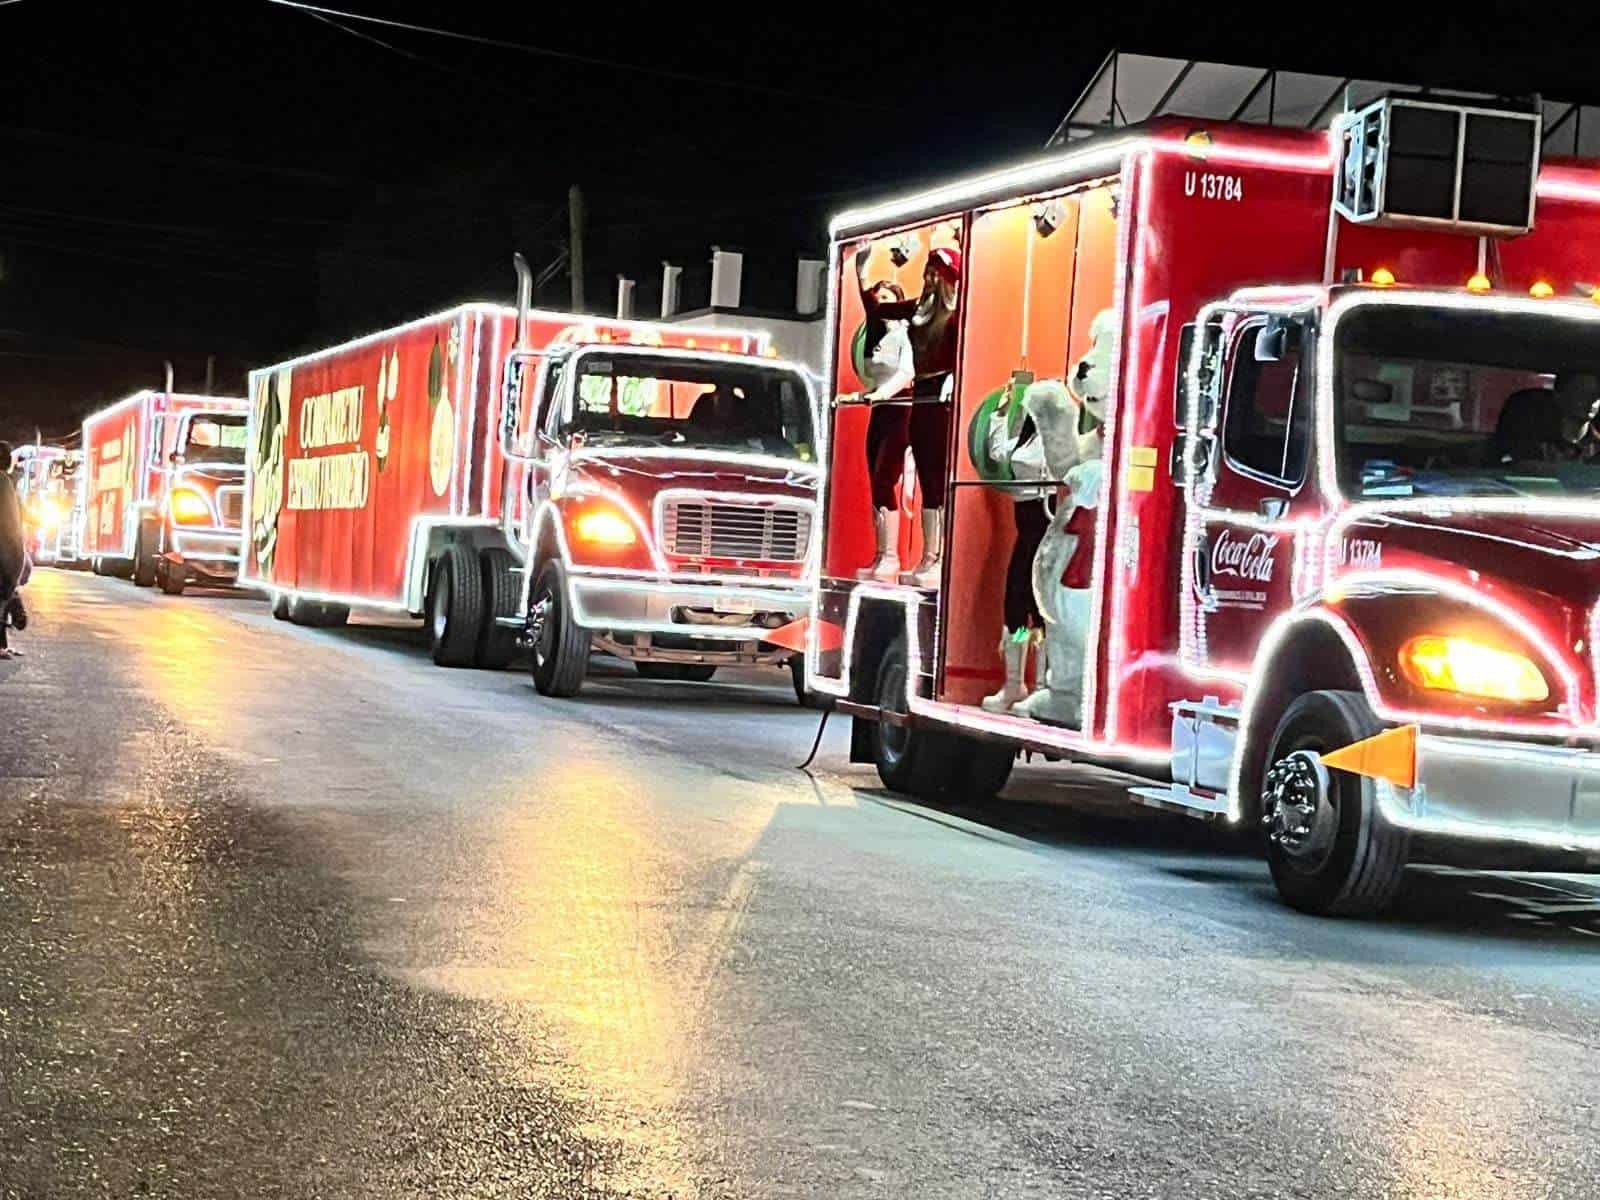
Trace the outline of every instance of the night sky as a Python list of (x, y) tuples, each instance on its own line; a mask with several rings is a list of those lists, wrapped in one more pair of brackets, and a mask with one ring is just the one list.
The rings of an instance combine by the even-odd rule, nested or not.
[[(746, 302), (782, 308), (791, 298), (794, 256), (823, 247), (827, 214), (868, 196), (1037, 150), (1110, 48), (1596, 102), (1595, 29), (1578, 27), (1560, 6), (1501, 6), (1471, 17), (1380, 6), (1142, 4), (974, 6), (946, 17), (929, 8), (681, 5), (517, 5), (509, 17), (486, 5), (330, 0), (327, 6), (538, 47), (541, 54), (309, 14), (261, 0), (132, 0), (121, 7), (88, 0), (13, 0), (0, 14), (0, 437), (67, 434), (87, 410), (161, 379), (163, 359), (173, 360), (179, 388), (200, 389), (208, 353), (217, 356), (217, 390), (241, 392), (247, 367), (471, 299), (512, 299), (511, 250), (521, 248), (539, 270), (557, 259), (565, 234), (567, 186), (581, 184), (589, 207), (586, 285), (589, 309), (610, 310), (618, 271), (638, 277), (640, 315), (655, 312), (662, 258), (686, 265), (685, 306), (704, 304), (712, 242), (745, 249)], [(537, 297), (547, 307), (566, 307), (568, 278), (556, 272)]]

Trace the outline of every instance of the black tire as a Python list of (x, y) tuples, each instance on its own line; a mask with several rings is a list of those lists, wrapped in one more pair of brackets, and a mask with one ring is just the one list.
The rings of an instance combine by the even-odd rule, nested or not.
[[(941, 730), (893, 725), (881, 721), (872, 732), (873, 757), (881, 780), (891, 789), (923, 798), (980, 802), (992, 799), (1006, 784), (1015, 761), (1015, 748), (1003, 743), (982, 741)], [(875, 697), (881, 710), (901, 714), (906, 712), (905, 673), (909, 668), (906, 642), (903, 635), (895, 639), (880, 662)]]
[(293, 623), (306, 627), (319, 628), (342, 626), (348, 620), (349, 608), (345, 605), (314, 601), (298, 596), (292, 596), (287, 603), (287, 619)]
[(964, 798), (974, 801), (989, 801), (999, 794), (1008, 781), (1016, 760), (1017, 752), (1015, 747), (1008, 744), (961, 738), (966, 745), (957, 763), (960, 793)]
[(285, 592), (280, 591), (273, 594), (271, 605), (271, 611), (274, 618), (281, 621), (288, 621), (290, 617), (291, 596)]
[(805, 658), (804, 653), (797, 653), (788, 660), (788, 667), (794, 692), (798, 703), (803, 707), (814, 710), (822, 710), (831, 708), (831, 698), (823, 694), (808, 690), (806, 683)]
[(638, 674), (643, 678), (651, 680), (693, 682), (707, 682), (715, 676), (716, 669), (715, 665), (637, 661), (635, 664)]
[(157, 581), (157, 557), (150, 535), (152, 531), (147, 523), (141, 522), (136, 534), (131, 571), (132, 582), (138, 587), (152, 587)]
[(484, 601), (482, 618), (478, 635), (475, 658), (478, 667), (495, 670), (504, 669), (513, 658), (516, 650), (517, 629), (498, 624), (497, 617), (516, 617), (520, 600), (519, 576), (514, 570), (514, 560), (509, 551), (498, 547), (490, 547), (479, 554)]
[(469, 546), (451, 542), (434, 562), (428, 605), (428, 627), (433, 662), (437, 665), (448, 667), (468, 667), (476, 664), (479, 634), (484, 617), (484, 594), (482, 574), (475, 551)]
[(533, 647), (532, 673), (536, 688), (541, 694), (554, 697), (572, 697), (581, 689), (586, 675), (591, 645), (590, 632), (577, 626), (568, 608), (565, 571), (559, 560), (551, 559), (540, 569), (530, 596), (530, 614), (543, 607), (542, 627)]
[[(1379, 810), (1375, 781), (1343, 770), (1328, 770), (1327, 796), (1337, 814), (1330, 845), (1321, 853), (1295, 854), (1278, 841), (1267, 840), (1267, 859), (1276, 886), (1285, 903), (1304, 912), (1330, 916), (1371, 916), (1386, 909), (1400, 889), (1409, 852), (1409, 832), (1389, 823)], [(1294, 700), (1283, 714), (1269, 744), (1260, 775), (1265, 782), (1270, 767), (1297, 751), (1327, 753), (1380, 732), (1384, 728), (1359, 692), (1329, 690), (1306, 693)]]
[[(936, 797), (952, 788), (958, 739), (939, 731), (879, 721), (871, 737), (874, 762), (882, 782), (892, 790), (920, 797)], [(906, 714), (906, 678), (909, 666), (906, 640), (903, 635), (894, 640), (880, 661), (874, 696), (882, 712)]]
[(167, 562), (157, 574), (157, 581), (163, 593), (172, 596), (181, 596), (184, 592), (187, 582), (187, 567)]
[(103, 577), (108, 575), (103, 557), (95, 556), (90, 561), (90, 569), (93, 575)]

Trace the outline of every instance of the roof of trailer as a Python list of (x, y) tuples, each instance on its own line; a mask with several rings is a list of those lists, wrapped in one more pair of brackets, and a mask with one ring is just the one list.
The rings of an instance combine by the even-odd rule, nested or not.
[[(1050, 137), (1049, 146), (1065, 145), (1096, 134), (1170, 115), (1311, 130), (1327, 128), (1340, 111), (1357, 108), (1389, 92), (1427, 93), (1429, 89), (1401, 81), (1384, 81), (1138, 54), (1113, 50)], [(1541, 98), (1539, 105), (1543, 114), (1543, 153), (1600, 158), (1600, 107)], [(1451, 99), (1497, 99), (1488, 93), (1449, 91)]]

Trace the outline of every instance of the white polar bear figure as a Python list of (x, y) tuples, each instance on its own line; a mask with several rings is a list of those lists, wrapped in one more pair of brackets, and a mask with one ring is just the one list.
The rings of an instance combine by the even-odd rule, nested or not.
[(1091, 346), (1072, 373), (1073, 393), (1063, 405), (1057, 395), (1042, 395), (1027, 409), (1038, 427), (1050, 476), (1063, 482), (1064, 494), (1060, 496), (1034, 559), (1033, 580), (1035, 599), (1045, 626), (1044, 659), (1039, 688), (1011, 709), (1020, 715), (1077, 728), (1083, 727), (1083, 682), (1091, 608), (1091, 562), (1103, 471), (1101, 431), (1108, 394), (1115, 323), (1111, 310), (1104, 310), (1091, 323)]

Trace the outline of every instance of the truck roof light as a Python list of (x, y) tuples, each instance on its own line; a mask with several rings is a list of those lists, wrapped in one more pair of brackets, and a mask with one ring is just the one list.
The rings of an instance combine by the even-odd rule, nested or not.
[(1470, 292), (1479, 294), (1486, 293), (1492, 290), (1492, 284), (1487, 275), (1482, 272), (1477, 272), (1470, 277), (1466, 283), (1466, 289)]
[(1372, 274), (1371, 281), (1375, 286), (1384, 287), (1392, 286), (1396, 283), (1395, 276), (1388, 268), (1379, 266)]
[(1539, 299), (1546, 299), (1551, 298), (1554, 294), (1554, 288), (1548, 282), (1541, 280), (1535, 282), (1529, 289), (1530, 296)]

